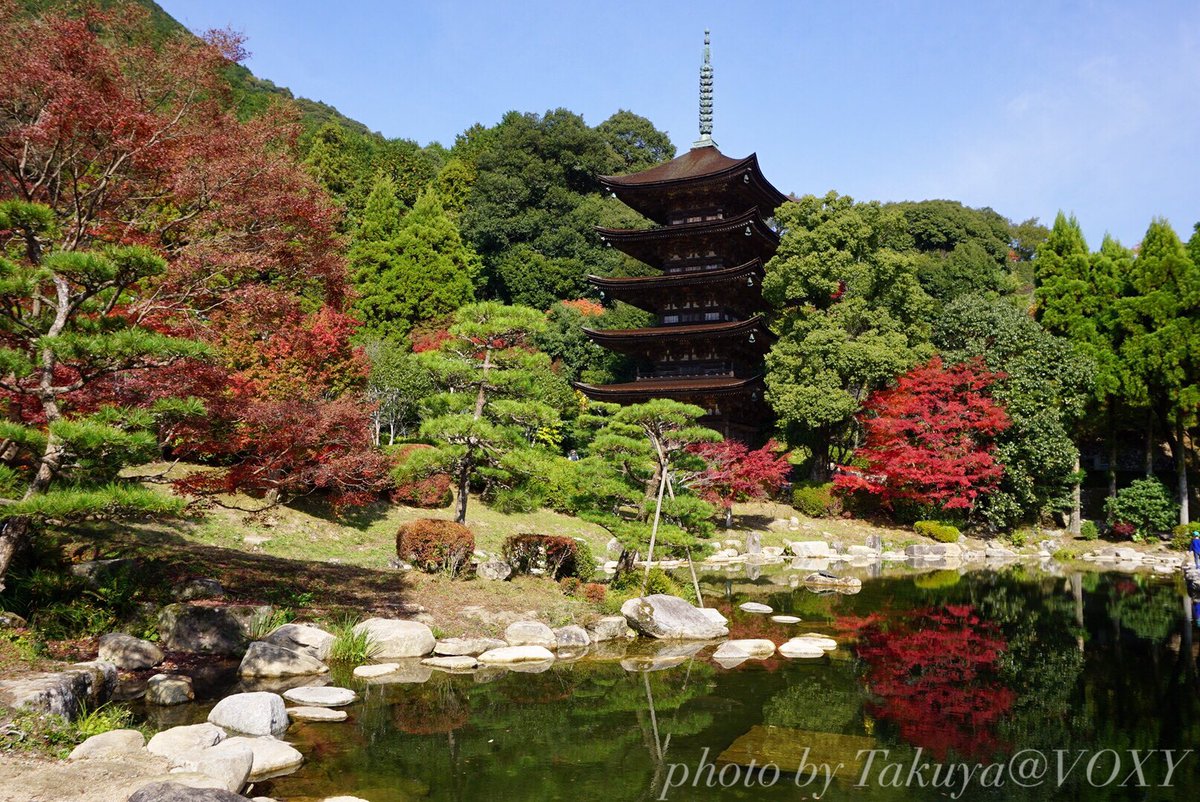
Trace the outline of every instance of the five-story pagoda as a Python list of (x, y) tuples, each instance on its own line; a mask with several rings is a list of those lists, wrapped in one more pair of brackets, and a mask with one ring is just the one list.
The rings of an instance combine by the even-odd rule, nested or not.
[(671, 161), (628, 176), (600, 176), (600, 182), (611, 194), (658, 225), (645, 229), (597, 229), (603, 241), (655, 269), (657, 275), (629, 278), (588, 277), (604, 298), (623, 301), (652, 313), (657, 320), (652, 327), (622, 330), (585, 330), (601, 346), (631, 356), (636, 364), (636, 379), (628, 383), (578, 386), (591, 399), (633, 404), (655, 398), (671, 398), (707, 409), (703, 423), (729, 437), (749, 442), (758, 439), (771, 414), (764, 401), (763, 358), (773, 339), (764, 319), (765, 305), (760, 290), (764, 264), (775, 252), (779, 237), (765, 220), (787, 199), (762, 176), (755, 154), (739, 160), (721, 154), (712, 138), (712, 71), (707, 30), (701, 74), (700, 137), (689, 152)]

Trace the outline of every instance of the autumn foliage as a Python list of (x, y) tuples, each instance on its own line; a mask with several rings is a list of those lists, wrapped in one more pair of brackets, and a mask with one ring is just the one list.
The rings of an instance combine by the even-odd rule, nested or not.
[(400, 559), (410, 562), (419, 569), (430, 572), (446, 572), (454, 577), (467, 563), (475, 550), (475, 541), (472, 532), (466, 526), (452, 521), (437, 519), (421, 519), (402, 524), (397, 533), (397, 553)]
[(859, 418), (866, 432), (866, 445), (855, 453), (855, 459), (867, 462), (865, 472), (847, 469), (835, 478), (836, 485), (846, 492), (863, 491), (879, 495), (888, 507), (899, 501), (944, 508), (970, 510), (978, 497), (996, 488), (1004, 468), (994, 459), (995, 436), (1010, 426), (1008, 414), (987, 392), (999, 376), (986, 371), (979, 361), (947, 367), (937, 357), (900, 377), (893, 388), (873, 393)]
[(745, 444), (729, 439), (721, 442), (699, 443), (689, 446), (689, 451), (702, 459), (707, 467), (692, 481), (692, 487), (702, 499), (728, 513), (735, 502), (766, 498), (783, 487), (791, 467), (778, 444), (772, 441), (757, 450), (750, 450)]
[[(179, 486), (191, 492), (243, 491), (282, 498), (322, 491), (337, 505), (372, 501), (388, 484), (386, 459), (372, 451), (368, 430), (369, 406), (361, 395), (368, 365), (350, 339), (357, 325), (346, 313), (347, 283), (336, 208), (299, 162), (297, 115), (284, 103), (248, 120), (238, 119), (225, 70), (244, 55), (239, 37), (226, 31), (209, 32), (202, 40), (183, 32), (160, 35), (137, 4), (80, 4), (74, 11), (28, 16), (11, 0), (0, 0), (0, 198), (44, 204), (53, 216), (53, 235), (37, 247), (47, 252), (77, 252), (114, 246), (141, 245), (166, 259), (166, 271), (125, 289), (128, 300), (104, 313), (150, 331), (205, 343), (210, 356), (106, 376), (85, 383), (66, 400), (65, 414), (79, 414), (106, 403), (138, 408), (165, 398), (193, 397), (203, 402), (203, 415), (162, 421), (159, 436), (170, 453), (221, 468), (185, 479)], [(16, 416), (37, 423), (38, 411), (10, 398)]]

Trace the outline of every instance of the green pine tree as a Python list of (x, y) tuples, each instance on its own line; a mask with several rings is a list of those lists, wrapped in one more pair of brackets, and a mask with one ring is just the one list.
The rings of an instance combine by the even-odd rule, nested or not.
[(171, 512), (180, 509), (180, 502), (120, 478), (121, 468), (155, 459), (160, 452), (155, 432), (158, 417), (201, 414), (198, 401), (168, 398), (149, 410), (103, 407), (86, 412), (88, 397), (100, 384), (133, 372), (207, 354), (201, 343), (162, 334), (138, 324), (136, 317), (114, 312), (135, 299), (139, 287), (165, 271), (165, 261), (148, 249), (134, 245), (82, 251), (53, 250), (54, 221), (49, 207), (16, 201), (0, 202), (0, 229), (16, 232), (23, 254), (0, 256), (0, 387), (13, 399), (0, 426), (0, 485), (6, 490), (0, 498), (0, 585), (15, 553), (27, 543), (33, 530), (44, 521)]

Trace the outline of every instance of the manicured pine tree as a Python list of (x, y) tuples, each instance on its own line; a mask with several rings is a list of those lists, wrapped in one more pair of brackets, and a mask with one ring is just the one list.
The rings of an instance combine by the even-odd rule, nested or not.
[(0, 201), (0, 228), (23, 253), (21, 259), (0, 258), (0, 389), (7, 398), (7, 415), (0, 425), (3, 484), (10, 491), (0, 501), (0, 589), (14, 554), (26, 544), (34, 527), (47, 519), (70, 520), (91, 516), (114, 517), (179, 510), (180, 502), (117, 477), (123, 467), (153, 460), (161, 453), (154, 429), (162, 415), (201, 413), (193, 400), (164, 398), (151, 409), (121, 409), (101, 404), (106, 387), (139, 371), (205, 355), (208, 349), (200, 343), (159, 333), (119, 310), (133, 298), (140, 283), (164, 273), (166, 262), (146, 247), (114, 246), (102, 249), (70, 251), (47, 248), (54, 239), (54, 217), (49, 207), (17, 201)]
[(699, 444), (719, 442), (721, 435), (698, 424), (704, 409), (664, 398), (614, 409), (599, 406), (601, 411), (611, 413), (590, 445), (590, 455), (579, 463), (579, 484), (573, 504), (583, 517), (607, 529), (623, 546), (618, 572), (630, 569), (636, 554), (645, 553), (650, 561), (657, 550), (688, 559), (713, 530), (714, 507), (696, 496), (684, 480), (704, 470), (704, 461), (690, 450)]
[(559, 412), (541, 399), (544, 395), (543, 378), (549, 369), (549, 357), (533, 349), (534, 339), (545, 329), (545, 316), (533, 309), (494, 302), (480, 302), (461, 307), (440, 349), (419, 355), (443, 392), (430, 400), (419, 434), (439, 446), (421, 467), (429, 473), (442, 472), (453, 476), (457, 490), (455, 521), (465, 522), (471, 485), (499, 467), (504, 456), (522, 448), (535, 447), (538, 430), (560, 426)]

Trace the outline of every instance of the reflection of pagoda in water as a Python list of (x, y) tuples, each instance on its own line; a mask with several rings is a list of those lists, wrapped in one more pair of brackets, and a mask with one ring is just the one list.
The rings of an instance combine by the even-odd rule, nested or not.
[(771, 415), (764, 399), (763, 358), (773, 339), (764, 322), (765, 305), (760, 291), (764, 264), (775, 252), (779, 237), (765, 221), (786, 198), (763, 177), (754, 154), (739, 160), (722, 155), (712, 138), (712, 72), (706, 31), (704, 61), (701, 73), (700, 137), (689, 152), (669, 162), (632, 175), (599, 177), (602, 185), (615, 197), (659, 225), (646, 229), (598, 229), (604, 242), (659, 271), (657, 275), (633, 278), (589, 278), (606, 299), (621, 300), (654, 314), (657, 323), (644, 329), (586, 331), (600, 346), (632, 356), (637, 366), (635, 381), (606, 385), (578, 385), (588, 398), (632, 404), (655, 398), (669, 398), (703, 407), (708, 413), (702, 422), (732, 438), (754, 441)]

